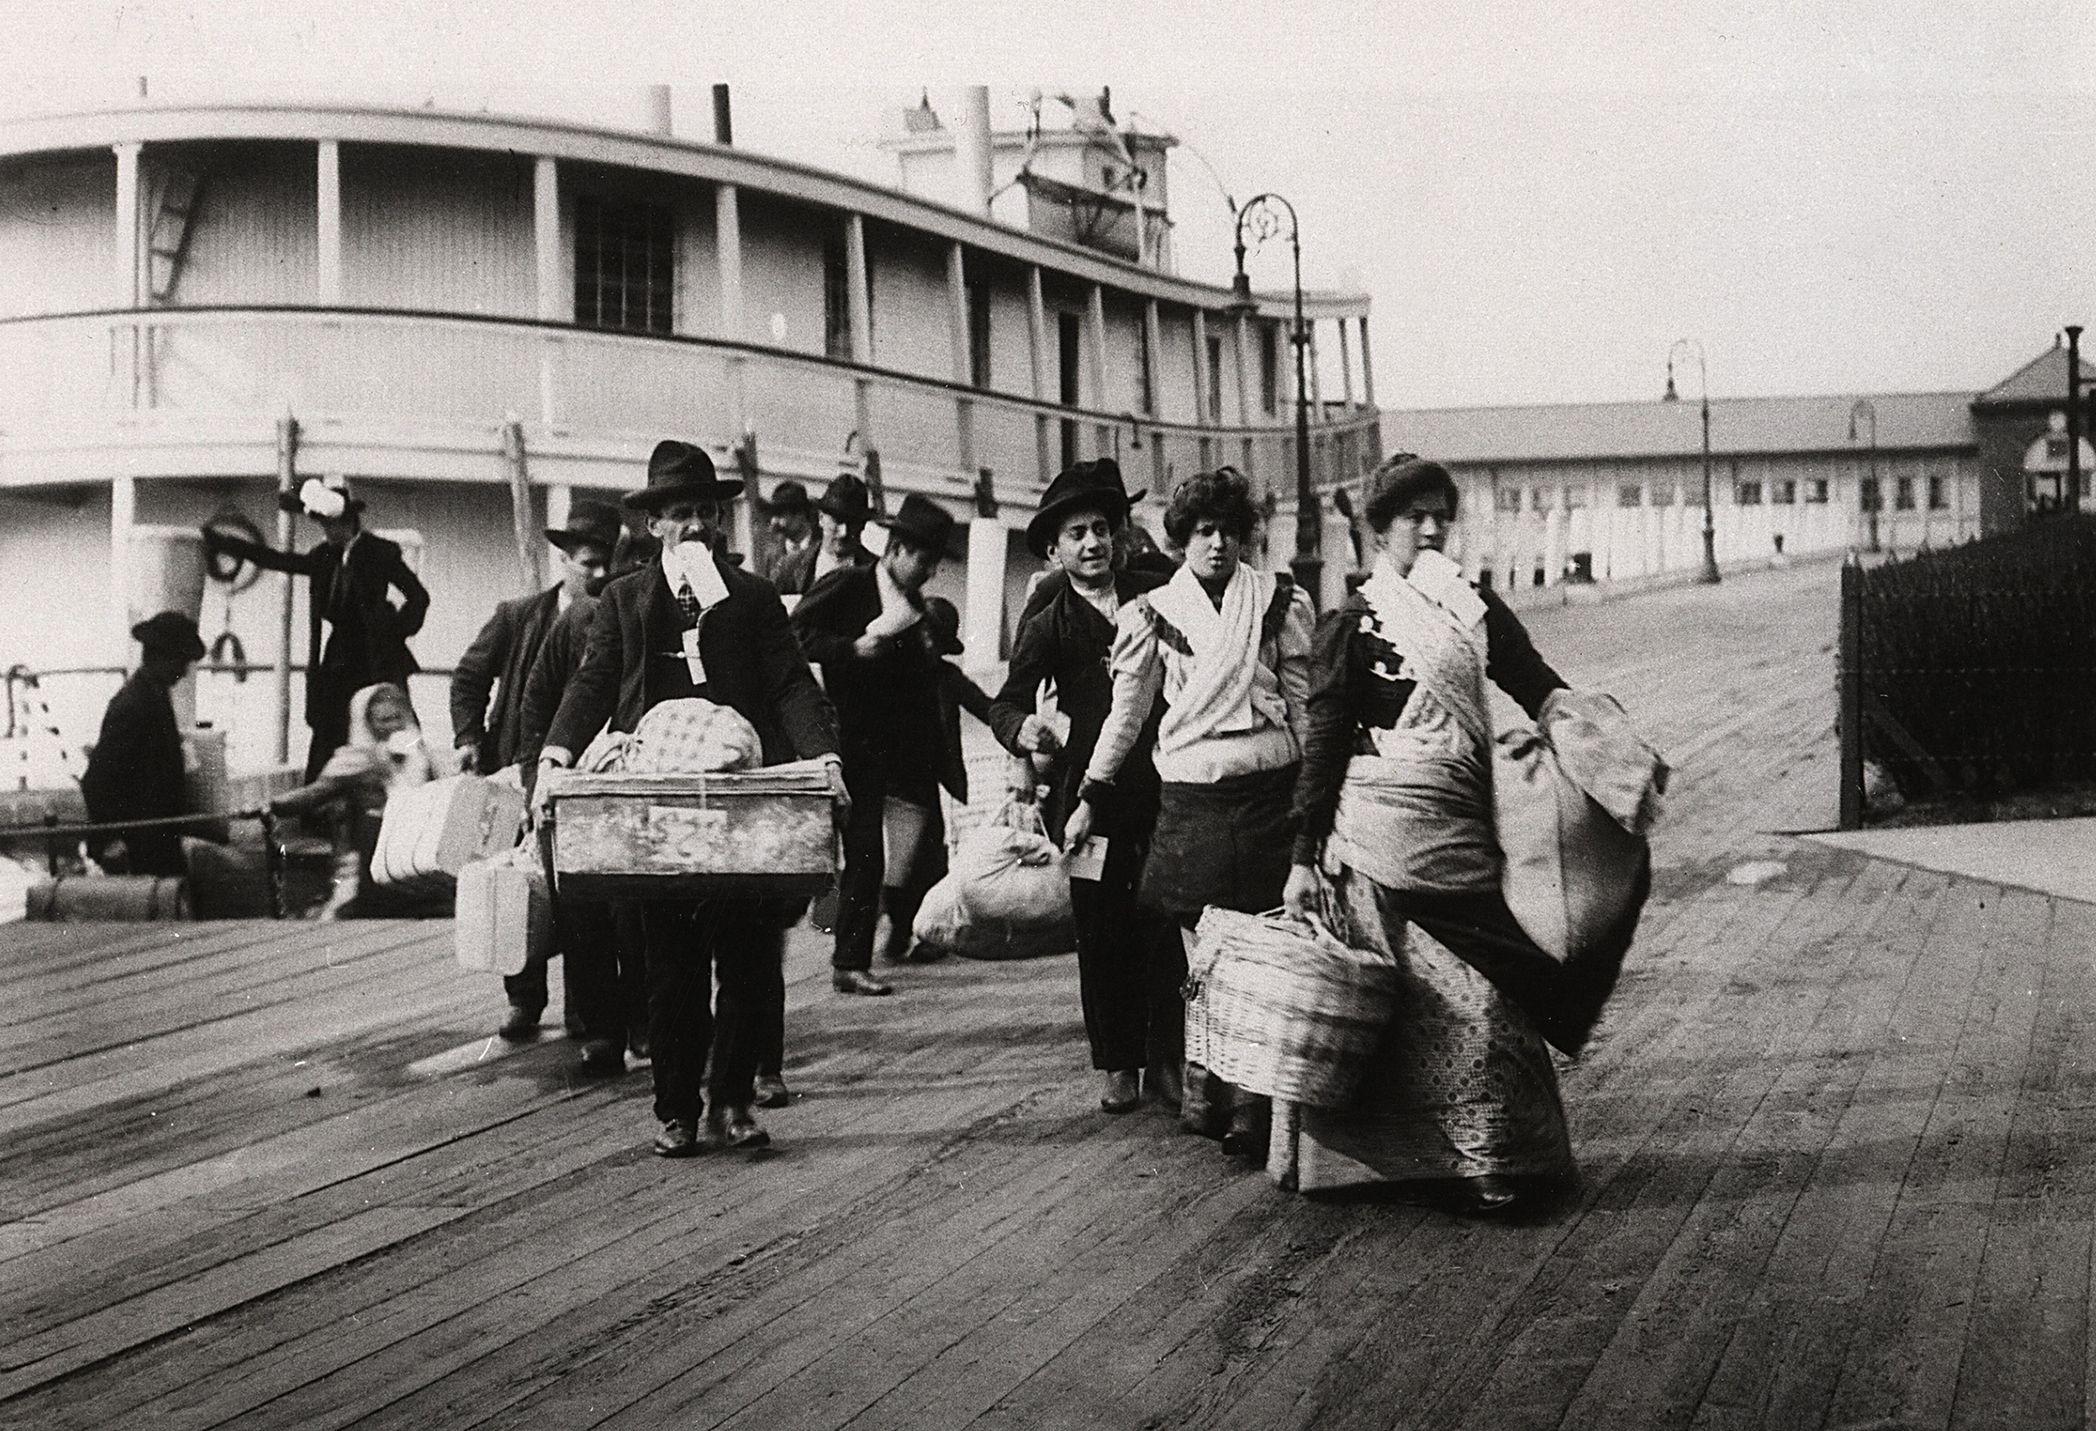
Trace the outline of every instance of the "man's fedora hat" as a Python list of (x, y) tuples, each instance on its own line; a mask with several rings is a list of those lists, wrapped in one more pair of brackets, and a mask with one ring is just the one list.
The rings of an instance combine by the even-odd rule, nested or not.
[(608, 558), (619, 539), (623, 528), (623, 523), (617, 511), (607, 503), (591, 499), (577, 499), (571, 505), (567, 525), (563, 528), (549, 528), (546, 533), (548, 542), (564, 551), (572, 552), (576, 546), (586, 544), (600, 547)]
[(864, 525), (873, 515), (870, 489), (865, 481), (853, 474), (845, 473), (838, 476), (830, 482), (822, 497), (812, 505), (841, 523), (849, 525)]
[(1084, 471), (1110, 483), (1124, 494), (1131, 510), (1147, 496), (1147, 489), (1139, 489), (1133, 492), (1129, 492), (1117, 461), (1112, 458), (1099, 458), (1074, 464), (1070, 471)]
[(171, 610), (161, 612), (131, 627), (131, 635), (140, 643), (146, 655), (176, 655), (187, 661), (199, 661), (206, 653), (207, 648), (201, 639), (197, 624), (185, 614)]
[[(1094, 462), (1079, 463), (1059, 474), (1044, 492), (1037, 512), (1027, 524), (1026, 535), (1029, 548), (1038, 556), (1045, 557), (1066, 514), (1084, 507), (1104, 512), (1110, 526), (1116, 527), (1128, 517), (1131, 501), (1120, 483), (1118, 470), (1109, 458)], [(1116, 469), (1110, 474), (1098, 470), (1103, 467)]]
[(803, 483), (789, 479), (780, 482), (775, 486), (769, 499), (758, 497), (754, 503), (759, 511), (767, 516), (798, 513), (805, 514), (813, 512), (814, 506)]
[(944, 557), (950, 554), (956, 523), (955, 518), (940, 504), (917, 493), (906, 494), (897, 514), (879, 520), (893, 537), (900, 537), (922, 550)]
[(694, 499), (722, 500), (741, 494), (744, 484), (740, 478), (719, 478), (711, 459), (704, 450), (690, 443), (669, 439), (658, 443), (649, 460), (647, 486), (625, 497), (626, 506), (652, 512), (671, 501)]

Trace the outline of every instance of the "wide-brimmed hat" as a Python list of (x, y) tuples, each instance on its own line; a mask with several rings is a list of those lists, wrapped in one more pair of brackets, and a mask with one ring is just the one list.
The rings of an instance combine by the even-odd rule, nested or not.
[(1069, 471), (1085, 471), (1109, 483), (1125, 495), (1131, 509), (1147, 496), (1147, 489), (1128, 490), (1121, 469), (1114, 458), (1098, 458), (1073, 464)]
[[(1121, 485), (1117, 466), (1109, 458), (1093, 462), (1079, 463), (1059, 474), (1044, 492), (1036, 514), (1029, 520), (1026, 530), (1027, 544), (1036, 556), (1046, 556), (1065, 514), (1084, 507), (1100, 510), (1106, 515), (1110, 526), (1118, 526), (1129, 514), (1131, 500)], [(1099, 469), (1114, 469), (1110, 474)]]
[(199, 661), (206, 653), (207, 648), (201, 638), (196, 622), (185, 614), (170, 610), (161, 612), (133, 626), (130, 633), (141, 645), (146, 655), (177, 655), (187, 661)]
[(830, 482), (822, 497), (813, 503), (814, 507), (842, 523), (862, 526), (873, 517), (871, 493), (867, 483), (856, 475), (845, 473), (838, 476)]
[(353, 495), (346, 480), (339, 476), (306, 479), (296, 490), (279, 492), (279, 507), (286, 511), (318, 518), (337, 518), (346, 514), (359, 513), (366, 507), (363, 500)]
[(619, 540), (624, 524), (617, 510), (607, 503), (592, 499), (579, 499), (572, 502), (565, 528), (547, 528), (546, 535), (548, 542), (564, 551), (572, 552), (576, 546), (586, 544), (601, 547), (608, 558)]
[(815, 508), (803, 484), (790, 479), (780, 482), (775, 486), (769, 499), (760, 496), (755, 501), (756, 508), (766, 516), (790, 514), (810, 514)]
[(931, 638), (935, 654), (942, 656), (961, 655), (965, 649), (959, 633), (960, 625), (959, 613), (953, 602), (945, 597), (933, 596), (926, 598), (924, 620), (926, 629)]
[(684, 499), (725, 499), (741, 494), (744, 484), (740, 478), (722, 478), (717, 475), (713, 462), (704, 450), (690, 443), (669, 439), (658, 443), (649, 460), (647, 486), (625, 497), (625, 505), (651, 512), (672, 501)]
[(908, 493), (896, 514), (879, 519), (879, 524), (888, 530), (892, 537), (899, 536), (924, 550), (943, 557), (950, 554), (957, 520), (940, 504), (917, 493)]

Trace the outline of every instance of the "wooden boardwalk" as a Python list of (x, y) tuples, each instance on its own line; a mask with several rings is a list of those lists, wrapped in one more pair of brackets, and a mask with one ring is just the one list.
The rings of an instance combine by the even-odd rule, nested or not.
[(2092, 1226), (2096, 1224), (2095, 909), (1866, 859), (1781, 834), (1831, 824), (1834, 567), (1820, 565), (1532, 616), (1539, 645), (1572, 679), (1619, 693), (1679, 767), (1647, 926), (1600, 1039), (1564, 1079), (1584, 1185), (1550, 1214), (1521, 1225), (1477, 1225), (1399, 1203), (1326, 1203), (1284, 1195), (1150, 1110), (1118, 1120), (1095, 1112), (1070, 959), (906, 970), (896, 1000), (834, 998), (814, 939), (795, 939), (789, 1071), (803, 1101), (766, 1119), (780, 1146), (766, 1158), (653, 1159), (645, 1073), (582, 1083), (563, 1039), (512, 1052), (487, 1040), (500, 995), (451, 966), (445, 926), (17, 927), (0, 932), (0, 1425), (15, 1427), (1447, 1427), (2061, 1427), (2087, 1424)]

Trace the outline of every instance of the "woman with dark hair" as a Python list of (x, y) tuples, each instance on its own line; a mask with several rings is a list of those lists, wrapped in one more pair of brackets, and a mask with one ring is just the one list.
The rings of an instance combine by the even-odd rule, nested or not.
[[(1203, 909), (1210, 905), (1257, 913), (1280, 903), (1294, 828), (1289, 804), (1302, 749), (1313, 616), (1309, 600), (1286, 575), (1256, 571), (1241, 560), (1258, 516), (1244, 476), (1228, 468), (1192, 477), (1173, 493), (1165, 517), (1166, 533), (1186, 561), (1165, 584), (1121, 604), (1110, 659), (1114, 694), (1064, 833), (1070, 849), (1087, 838), (1099, 813), (1113, 808), (1114, 782), (1160, 698), (1165, 706), (1156, 728), (1153, 762), (1161, 785), (1159, 812), (1138, 895), (1143, 906), (1176, 919), (1188, 940)], [(1263, 1159), (1266, 1147), (1266, 1104), (1189, 1065), (1184, 1082), (1182, 1117), (1239, 1155)]]
[(1494, 593), (1474, 587), (1442, 550), (1459, 506), (1456, 485), (1441, 465), (1406, 455), (1384, 462), (1370, 478), (1362, 513), (1378, 553), (1369, 579), (1318, 626), (1312, 665), (1306, 750), (1293, 805), (1299, 825), (1284, 901), (1297, 914), (1314, 911), (1326, 894), (1319, 863), (1353, 942), (1381, 948), (1401, 971), (1398, 1007), (1356, 1106), (1340, 1112), (1284, 1104), (1276, 1110), (1274, 1172), (1305, 1191), (1375, 1184), (1428, 1184), (1475, 1212), (1500, 1213), (1534, 1186), (1570, 1175), (1574, 1165), (1548, 1041), (1575, 1053), (1591, 1028), (1637, 918), (1633, 908), (1604, 978), (1582, 986), (1523, 933), (1500, 894), (1501, 857), (1491, 813), (1492, 725), (1485, 684), (1489, 678), (1534, 718), (1564, 681), (1536, 652), (1519, 620)]

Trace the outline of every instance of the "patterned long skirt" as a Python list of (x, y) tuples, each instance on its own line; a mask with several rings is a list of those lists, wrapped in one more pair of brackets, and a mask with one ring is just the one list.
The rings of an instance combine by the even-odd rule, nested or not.
[(1321, 1109), (1276, 1101), (1268, 1170), (1274, 1182), (1308, 1192), (1483, 1175), (1565, 1176), (1574, 1166), (1552, 1055), (1531, 1019), (1447, 948), (1402, 920), (1400, 895), (1348, 869), (1333, 884), (1348, 929), (1343, 937), (1393, 956), (1401, 972), (1396, 1012), (1382, 1039), (1364, 1086), (1350, 1109)]

